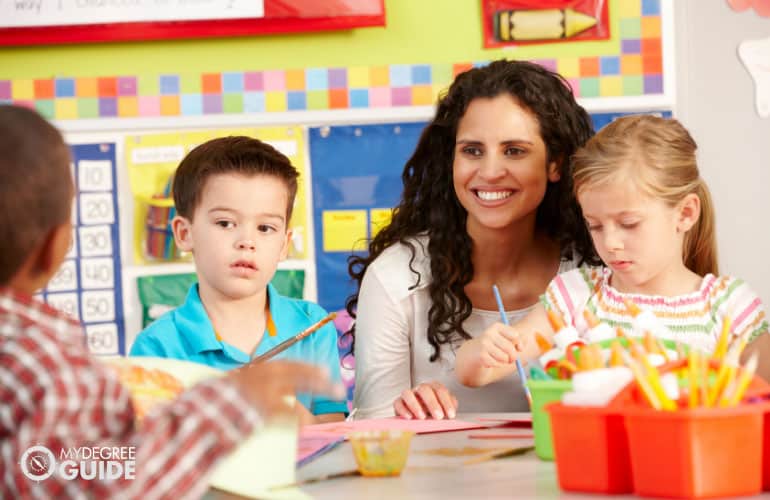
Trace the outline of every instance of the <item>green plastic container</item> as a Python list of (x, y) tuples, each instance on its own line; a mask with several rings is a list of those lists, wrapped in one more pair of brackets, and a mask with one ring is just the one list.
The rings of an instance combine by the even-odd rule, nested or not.
[(554, 456), (552, 441), (551, 424), (549, 414), (544, 410), (544, 406), (549, 403), (561, 401), (562, 395), (572, 389), (572, 380), (536, 380), (530, 379), (527, 384), (530, 390), (532, 398), (532, 420), (535, 442), (535, 451), (537, 456), (543, 460), (553, 460)]
[[(539, 380), (530, 378), (527, 383), (532, 397), (532, 419), (535, 438), (535, 450), (538, 457), (543, 460), (554, 460), (554, 454), (552, 440), (550, 416), (543, 408), (547, 404), (553, 402), (560, 402), (564, 393), (572, 390), (572, 380)], [(597, 343), (604, 349), (609, 348), (613, 342), (618, 341), (626, 348), (629, 342), (625, 339), (609, 339)], [(662, 340), (665, 349), (676, 350), (676, 343), (669, 340)], [(575, 354), (575, 358), (579, 360), (579, 350)], [(685, 346), (685, 352), (689, 351)]]

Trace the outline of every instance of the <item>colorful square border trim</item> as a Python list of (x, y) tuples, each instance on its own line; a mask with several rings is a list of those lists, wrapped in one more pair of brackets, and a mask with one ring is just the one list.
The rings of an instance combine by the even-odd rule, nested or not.
[[(65, 77), (32, 79), (0, 80), (0, 104), (18, 104), (34, 108), (47, 118), (61, 120), (204, 115), (415, 106), (433, 105), (440, 91), (449, 85), (457, 73), (486, 62), (469, 63), (366, 66), (189, 74), (135, 75), (79, 78)], [(533, 61), (562, 74), (567, 79), (577, 96), (586, 98), (654, 95), (663, 93), (663, 77), (660, 0), (618, 1), (620, 50), (618, 55), (543, 59)]]

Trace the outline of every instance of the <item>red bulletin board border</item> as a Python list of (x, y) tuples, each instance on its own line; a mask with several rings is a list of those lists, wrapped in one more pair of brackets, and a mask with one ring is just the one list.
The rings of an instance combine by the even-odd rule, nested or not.
[(190, 21), (170, 21), (57, 26), (0, 28), (0, 46), (18, 46), (128, 41), (228, 37), (351, 29), (361, 27), (385, 26), (385, 11), (384, 0), (369, 0), (350, 5), (344, 2), (325, 2), (323, 15), (303, 14), (303, 4), (311, 5), (318, 0), (265, 0), (265, 17), (261, 18)]

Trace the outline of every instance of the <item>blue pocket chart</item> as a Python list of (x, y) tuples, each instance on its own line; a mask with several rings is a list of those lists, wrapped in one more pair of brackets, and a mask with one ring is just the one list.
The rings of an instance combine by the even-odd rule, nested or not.
[(102, 355), (124, 354), (124, 324), (121, 288), (121, 265), (115, 164), (116, 160), (115, 144), (111, 143), (96, 144), (81, 144), (71, 146), (76, 194), (72, 213), (73, 229), (73, 244), (64, 262), (41, 295), (48, 304), (67, 313), (82, 323), (85, 332), (87, 345), (92, 353)]
[[(355, 291), (355, 286), (348, 274), (347, 258), (354, 253), (363, 254), (366, 242), (372, 235), (372, 225), (377, 213), (395, 206), (399, 201), (402, 189), (401, 176), (404, 165), (412, 153), (426, 123), (411, 123), (349, 126), (317, 127), (309, 128), (309, 144), (312, 178), (313, 215), (318, 297), (319, 304), (329, 311), (342, 309), (348, 296)], [(597, 130), (616, 118), (631, 113), (599, 113), (590, 115)], [(669, 117), (672, 113), (664, 111), (657, 113)]]

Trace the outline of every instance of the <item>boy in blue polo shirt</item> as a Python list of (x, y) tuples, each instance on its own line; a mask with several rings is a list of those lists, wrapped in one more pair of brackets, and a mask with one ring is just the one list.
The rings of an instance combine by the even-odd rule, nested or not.
[[(327, 313), (318, 305), (281, 296), (270, 283), (280, 261), (286, 259), (292, 232), (288, 226), (297, 189), (298, 172), (286, 157), (269, 145), (251, 137), (225, 137), (209, 141), (193, 149), (181, 162), (174, 176), (173, 193), (177, 215), (171, 223), (178, 248), (193, 254), (198, 280), (190, 289), (184, 304), (160, 317), (137, 336), (129, 354), (139, 356), (155, 356), (189, 360), (222, 369), (232, 369), (243, 365), (325, 317)], [(331, 382), (341, 382), (336, 330), (331, 322), (278, 355), (276, 359), (300, 360), (329, 368)], [(297, 409), (304, 424), (342, 420), (347, 410), (346, 402), (299, 393)]]

